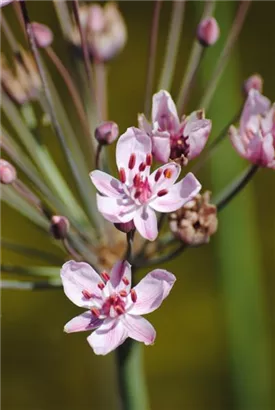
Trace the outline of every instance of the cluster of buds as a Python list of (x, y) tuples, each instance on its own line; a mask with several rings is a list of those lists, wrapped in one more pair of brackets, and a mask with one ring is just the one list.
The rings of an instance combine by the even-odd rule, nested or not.
[(30, 54), (23, 50), (20, 50), (20, 52), (13, 61), (14, 65), (14, 70), (12, 70), (5, 57), (2, 53), (1, 56), (1, 83), (4, 89), (14, 101), (21, 105), (31, 100), (35, 100), (37, 97), (41, 89), (41, 81), (34, 61)]
[(195, 246), (209, 242), (210, 237), (216, 232), (218, 226), (217, 211), (216, 206), (210, 203), (211, 192), (207, 191), (202, 194), (198, 194), (194, 199), (185, 204), (182, 208), (171, 214), (169, 216), (170, 229), (175, 236), (186, 244)]
[[(127, 38), (127, 33), (125, 23), (115, 3), (107, 3), (103, 6), (96, 4), (86, 5), (80, 6), (79, 11), (80, 24), (81, 24), (87, 43), (90, 57), (96, 61), (108, 61), (118, 54), (125, 45)], [(75, 26), (71, 35), (71, 40), (76, 47), (81, 48), (81, 39), (78, 27)]]

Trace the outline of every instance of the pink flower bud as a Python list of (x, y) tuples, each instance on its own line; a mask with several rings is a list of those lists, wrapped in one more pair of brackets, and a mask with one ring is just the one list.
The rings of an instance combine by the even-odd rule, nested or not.
[(53, 217), (52, 215), (51, 222), (50, 231), (52, 235), (55, 239), (65, 239), (69, 230), (70, 225), (68, 220), (66, 217), (62, 216), (54, 215)]
[(114, 226), (120, 231), (124, 233), (128, 233), (136, 228), (135, 227), (133, 220), (130, 221), (126, 223), (114, 223)]
[(215, 18), (213, 17), (207, 17), (200, 22), (197, 29), (197, 38), (198, 40), (201, 44), (202, 45), (206, 47), (215, 44), (219, 37), (220, 31), (218, 24)]
[(37, 46), (41, 48), (45, 48), (47, 47), (52, 43), (53, 39), (53, 34), (49, 27), (45, 25), (35, 22), (34, 21), (31, 25), (36, 42)]
[(95, 133), (95, 137), (100, 144), (104, 145), (108, 145), (115, 141), (118, 136), (119, 132), (118, 125), (115, 123), (111, 121), (106, 121), (101, 124), (96, 128)]
[(249, 92), (251, 89), (255, 89), (262, 93), (263, 87), (263, 81), (262, 77), (258, 74), (253, 74), (255, 75), (250, 76), (244, 83), (243, 87), (245, 95), (248, 96)]
[(17, 176), (16, 170), (8, 161), (1, 159), (0, 160), (0, 179), (2, 184), (10, 184), (14, 182), (16, 180)]

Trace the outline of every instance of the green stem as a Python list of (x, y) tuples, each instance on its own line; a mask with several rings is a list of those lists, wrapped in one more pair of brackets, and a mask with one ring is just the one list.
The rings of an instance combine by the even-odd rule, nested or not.
[(121, 405), (121, 410), (149, 410), (149, 406), (143, 366), (143, 358), (142, 353), (143, 345), (128, 338), (125, 343), (117, 348), (116, 352), (118, 376), (118, 380)]

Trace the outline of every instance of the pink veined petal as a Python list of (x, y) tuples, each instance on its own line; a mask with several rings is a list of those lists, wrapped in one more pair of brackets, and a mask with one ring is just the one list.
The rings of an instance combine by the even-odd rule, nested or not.
[(100, 326), (103, 322), (103, 320), (99, 319), (92, 315), (91, 311), (87, 311), (81, 314), (82, 315), (77, 316), (71, 320), (65, 325), (64, 330), (67, 333), (86, 331), (92, 330)]
[(159, 212), (171, 212), (175, 211), (180, 208), (186, 203), (192, 199), (201, 189), (201, 185), (192, 173), (188, 173), (182, 180), (169, 189), (168, 193), (166, 195), (153, 199), (150, 203), (150, 207)]
[[(159, 191), (161, 190), (170, 188), (175, 182), (180, 174), (181, 170), (181, 166), (174, 162), (170, 162), (160, 167), (153, 172), (149, 177), (149, 183), (150, 185), (153, 189), (153, 193), (155, 194)], [(157, 181), (157, 183), (155, 180), (157, 173), (160, 173), (161, 171), (161, 175)], [(167, 171), (165, 170), (169, 170), (169, 175), (167, 175)], [(165, 176), (165, 171), (166, 173), (167, 176)]]
[(123, 190), (122, 183), (118, 180), (110, 175), (104, 172), (97, 170), (95, 170), (89, 174), (93, 184), (94, 184), (96, 188), (100, 193), (109, 197), (118, 198), (120, 198), (123, 192)]
[(262, 163), (263, 143), (263, 139), (259, 132), (253, 134), (253, 137), (252, 137), (247, 145), (246, 150), (246, 158), (250, 161), (254, 163), (260, 165), (265, 166), (267, 165)]
[[(139, 129), (134, 127), (130, 127), (119, 139), (117, 143), (116, 150), (116, 161), (118, 169), (123, 168), (126, 174), (126, 183), (131, 183), (134, 176), (138, 171), (140, 163), (145, 161), (147, 154), (150, 154), (152, 150), (152, 146), (151, 139), (145, 132)], [(129, 161), (132, 154), (136, 155), (135, 156), (135, 164), (131, 170), (129, 170)]]
[(274, 132), (272, 133), (274, 134), (273, 136), (275, 141), (275, 104), (273, 104), (271, 108), (267, 113), (265, 117), (261, 119), (261, 126), (264, 133), (265, 134)]
[[(110, 274), (110, 281), (112, 285), (116, 292), (118, 292), (123, 289), (127, 291), (129, 291), (131, 287), (131, 266), (128, 261), (124, 260), (125, 261), (118, 261), (113, 267)], [(122, 281), (122, 278), (126, 278), (128, 282), (128, 285), (124, 285), (126, 284)]]
[(158, 161), (162, 163), (167, 163), (169, 159), (171, 150), (170, 140), (170, 136), (169, 132), (165, 131), (163, 132), (157, 131), (153, 131), (152, 134), (152, 149), (153, 155), (156, 161)]
[(161, 304), (163, 300), (167, 297), (171, 290), (174, 284), (176, 277), (171, 273), (165, 270), (159, 269), (155, 269), (144, 277), (133, 289), (135, 290), (137, 297), (137, 301), (133, 305), (129, 311), (130, 315), (141, 315), (149, 313), (157, 309)]
[(136, 228), (140, 234), (142, 236), (146, 239), (150, 240), (151, 241), (155, 240), (158, 234), (157, 222), (157, 218), (155, 212), (148, 206), (144, 206), (140, 208), (139, 208), (136, 213), (134, 219), (134, 223)]
[(133, 219), (136, 211), (136, 206), (134, 201), (129, 202), (129, 205), (121, 205), (122, 200), (114, 198), (104, 197), (97, 194), (97, 203), (98, 209), (108, 221), (115, 223), (124, 222), (128, 222)]
[(154, 343), (156, 335), (156, 332), (154, 328), (149, 321), (144, 318), (140, 316), (134, 316), (130, 314), (127, 314), (122, 318), (124, 326), (127, 328), (128, 333), (128, 337), (138, 341), (138, 342), (142, 342), (146, 345), (150, 345)]
[(161, 130), (174, 130), (178, 128), (180, 123), (179, 120), (176, 107), (174, 102), (171, 96), (168, 92), (164, 90), (160, 90), (159, 92), (153, 95), (152, 114), (152, 123), (158, 123)]
[(117, 347), (123, 343), (128, 336), (128, 331), (119, 319), (112, 321), (112, 327), (109, 322), (106, 327), (104, 323), (87, 338), (88, 342), (93, 349), (95, 354), (100, 355), (105, 355), (116, 349)]
[(233, 126), (232, 125), (229, 129), (229, 134), (230, 140), (232, 144), (235, 149), (239, 154), (240, 155), (245, 158), (247, 157), (246, 152), (245, 145), (244, 141), (242, 137), (239, 133), (237, 129)]
[(254, 116), (262, 115), (267, 112), (270, 106), (270, 100), (261, 94), (258, 90), (252, 89), (249, 92), (248, 96), (243, 109), (240, 120), (240, 134), (243, 134), (246, 130), (247, 125), (251, 117)]
[(84, 307), (89, 308), (95, 304), (95, 299), (88, 300), (83, 296), (82, 291), (86, 291), (90, 293), (93, 297), (98, 299), (100, 302), (101, 298), (101, 292), (99, 288), (98, 289), (98, 284), (103, 282), (100, 277), (94, 269), (88, 264), (84, 262), (76, 262), (72, 260), (67, 262), (62, 266), (61, 273), (61, 277), (65, 293), (68, 298), (75, 304), (80, 307)]
[(147, 119), (144, 114), (138, 114), (138, 125), (140, 129), (144, 131), (148, 134), (150, 134), (152, 130), (152, 126), (151, 125)]
[[(188, 135), (188, 139), (189, 149), (188, 158), (191, 160), (198, 156), (201, 152), (205, 146), (212, 128), (212, 124), (210, 120), (202, 119), (203, 120), (198, 120), (194, 122), (190, 128)], [(185, 136), (185, 131), (184, 134)]]
[(274, 161), (275, 157), (275, 152), (273, 144), (273, 137), (271, 133), (270, 133), (263, 138), (262, 147), (261, 160), (261, 164), (264, 166), (270, 166), (270, 164)]

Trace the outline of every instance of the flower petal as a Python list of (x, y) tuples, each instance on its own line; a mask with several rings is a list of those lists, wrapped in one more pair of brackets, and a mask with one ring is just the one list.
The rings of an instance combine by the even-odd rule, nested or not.
[(99, 319), (92, 315), (91, 311), (87, 311), (81, 314), (82, 315), (77, 316), (71, 320), (65, 325), (64, 330), (67, 333), (92, 330), (100, 326), (103, 322), (103, 320)]
[(124, 326), (127, 328), (128, 333), (128, 337), (132, 337), (131, 338), (144, 343), (145, 345), (149, 345), (153, 344), (156, 336), (156, 332), (154, 328), (149, 321), (148, 321), (144, 318), (140, 316), (134, 316), (130, 314), (127, 314), (122, 318)]
[[(153, 172), (149, 177), (149, 183), (150, 185), (153, 189), (153, 193), (155, 193), (156, 194), (159, 190), (166, 189), (170, 188), (175, 182), (177, 179), (181, 171), (181, 166), (174, 162), (170, 162), (160, 167)], [(157, 183), (155, 179), (158, 173), (161, 175), (157, 181)], [(169, 170), (169, 173), (166, 172)]]
[(211, 121), (206, 119), (199, 119), (201, 120), (196, 120), (186, 124), (189, 126), (184, 129), (184, 135), (189, 137), (188, 138), (189, 149), (188, 158), (190, 160), (196, 157), (200, 154), (204, 147), (211, 131), (212, 125)]
[(146, 275), (134, 288), (137, 296), (137, 299), (133, 306), (128, 312), (132, 315), (140, 315), (149, 313), (155, 310), (160, 306), (162, 302), (168, 295), (176, 279), (176, 277), (171, 273), (165, 270), (160, 269), (156, 269)]
[(152, 123), (157, 122), (161, 130), (169, 130), (171, 131), (177, 129), (180, 125), (176, 107), (174, 102), (171, 96), (168, 92), (164, 90), (160, 90), (159, 92), (153, 95), (152, 114)]
[(169, 132), (165, 131), (163, 132), (157, 131), (153, 131), (152, 134), (152, 150), (155, 160), (164, 163), (168, 162), (170, 155), (171, 149), (170, 140), (170, 136)]
[(147, 132), (145, 133), (150, 134), (152, 130), (152, 126), (151, 125), (147, 119), (144, 114), (138, 114), (138, 125), (141, 130)]
[(159, 212), (171, 212), (175, 211), (180, 208), (186, 203), (192, 199), (201, 189), (201, 185), (192, 173), (188, 173), (181, 181), (176, 184), (171, 188), (169, 190), (167, 194), (161, 197), (156, 198), (150, 202), (150, 207)]
[(123, 190), (122, 183), (118, 180), (110, 175), (104, 172), (97, 170), (95, 170), (89, 174), (92, 181), (96, 188), (100, 193), (109, 197), (120, 198), (124, 191)]
[(137, 211), (134, 217), (134, 223), (136, 228), (140, 234), (142, 236), (146, 239), (150, 240), (151, 241), (155, 240), (158, 234), (157, 222), (157, 218), (154, 211), (147, 206), (147, 207), (144, 206), (137, 210)]
[[(113, 267), (110, 274), (110, 281), (113, 287), (117, 292), (121, 290), (121, 289), (125, 289), (129, 291), (131, 287), (131, 265), (125, 260), (123, 261), (118, 261)], [(124, 278), (126, 278), (128, 282), (129, 282), (127, 286), (123, 283), (122, 278), (126, 277)]]
[[(145, 161), (147, 154), (150, 154), (152, 150), (152, 146), (151, 139), (145, 132), (139, 129), (134, 127), (130, 127), (119, 139), (117, 144), (116, 151), (116, 161), (118, 169), (123, 168), (126, 174), (126, 183), (131, 183), (133, 177), (138, 171), (140, 163)], [(132, 154), (136, 155), (135, 156), (135, 163), (131, 170), (129, 168), (129, 159)]]
[(127, 330), (120, 320), (112, 320), (112, 322), (107, 322), (105, 326), (105, 322), (87, 338), (88, 342), (93, 349), (95, 354), (100, 355), (105, 355), (109, 353), (123, 343), (128, 336)]
[(115, 198), (105, 197), (97, 194), (97, 203), (98, 209), (108, 221), (115, 223), (124, 222), (128, 222), (133, 219), (136, 211), (136, 205), (133, 201), (129, 201), (129, 205), (122, 205), (122, 200)]
[(90, 293), (94, 298), (101, 300), (101, 292), (98, 287), (98, 284), (103, 282), (100, 277), (94, 269), (88, 264), (84, 262), (76, 262), (72, 260), (67, 262), (62, 266), (61, 273), (61, 277), (65, 293), (68, 298), (75, 304), (80, 307), (84, 307), (89, 308), (95, 304), (93, 299), (89, 300), (83, 296), (82, 291), (86, 291)]
[(244, 141), (236, 128), (232, 125), (229, 129), (229, 134), (230, 140), (232, 144), (235, 149), (239, 154), (240, 155), (245, 158), (247, 157), (245, 148)]
[(258, 90), (252, 89), (249, 92), (249, 93), (242, 112), (240, 122), (240, 133), (241, 135), (245, 132), (251, 117), (265, 114), (268, 110), (270, 106), (270, 100), (261, 94)]

